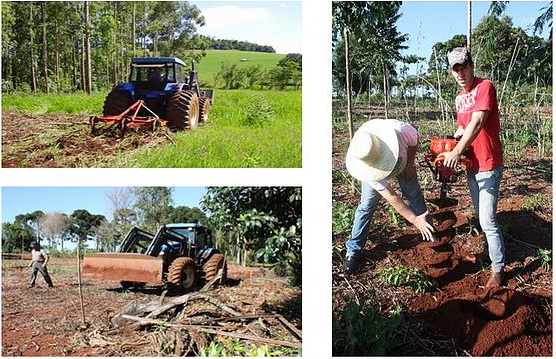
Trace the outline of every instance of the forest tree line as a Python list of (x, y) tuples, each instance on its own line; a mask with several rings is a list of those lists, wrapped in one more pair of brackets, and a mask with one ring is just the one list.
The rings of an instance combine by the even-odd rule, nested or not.
[(229, 50), (250, 51), (254, 52), (275, 53), (275, 49), (271, 46), (267, 45), (261, 45), (254, 43), (243, 41), (224, 39), (215, 39), (217, 38), (201, 35), (200, 36), (201, 40), (205, 41), (204, 47), (209, 49), (224, 50)]
[[(389, 101), (394, 98), (403, 103), (417, 99), (453, 98), (459, 89), (449, 71), (447, 55), (454, 47), (467, 45), (467, 36), (460, 33), (445, 41), (435, 43), (430, 50), (430, 55), (427, 59), (413, 54), (403, 55), (402, 51), (408, 48), (409, 34), (400, 33), (396, 23), (402, 15), (401, 9), (402, 1), (383, 2), (333, 2), (333, 60), (333, 87), (335, 94), (344, 96), (346, 84), (346, 38), (348, 42), (350, 77), (353, 96), (365, 94), (388, 107)], [(551, 95), (552, 81), (552, 1), (541, 9), (537, 9), (531, 35), (513, 24), (512, 19), (505, 14), (507, 1), (491, 2), (488, 14), (481, 19), (471, 34), (471, 51), (475, 65), (475, 74), (492, 80), (498, 88), (503, 99), (515, 90), (529, 88), (524, 92), (531, 96)], [(551, 32), (547, 39), (538, 36), (547, 26)], [(409, 73), (410, 65), (417, 68), (416, 73)]]
[(100, 1), (94, 2), (50, 1), (22, 1), (18, 2), (2, 2), (2, 93), (23, 92), (55, 92), (92, 91), (109, 89), (116, 83), (126, 81), (131, 57), (151, 57), (162, 56), (177, 57), (188, 63), (192, 60), (197, 61), (205, 54), (197, 50), (207, 49), (210, 45), (223, 46), (228, 43), (238, 47), (264, 47), (259, 45), (201, 37), (197, 32), (197, 28), (204, 25), (204, 17), (196, 6), (186, 2), (166, 1)]
[(85, 209), (78, 209), (69, 214), (58, 212), (45, 212), (38, 210), (28, 213), (17, 214), (13, 223), (4, 222), (2, 228), (2, 249), (5, 253), (25, 251), (31, 241), (38, 239), (43, 246), (62, 251), (66, 250), (64, 244), (68, 242), (76, 242), (79, 236), (82, 240), (93, 239), (95, 244), (93, 250), (100, 251), (114, 251), (130, 229), (135, 226), (154, 234), (162, 225), (169, 223), (189, 223), (198, 221), (202, 224), (207, 224), (208, 220), (204, 212), (197, 207), (177, 206), (173, 205), (171, 188), (163, 187), (140, 187), (132, 189), (120, 188), (105, 192), (106, 199), (111, 210), (112, 220), (107, 219), (104, 215), (91, 213)]

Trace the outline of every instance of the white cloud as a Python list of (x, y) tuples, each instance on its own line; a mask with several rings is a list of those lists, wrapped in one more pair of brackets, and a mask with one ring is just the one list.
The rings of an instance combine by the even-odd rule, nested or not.
[(205, 9), (202, 12), (205, 18), (205, 25), (202, 29), (206, 32), (210, 32), (216, 30), (221, 30), (230, 26), (240, 25), (258, 22), (271, 19), (272, 15), (264, 8), (242, 8), (231, 4), (230, 6), (221, 6)]
[(286, 7), (286, 3), (280, 3), (279, 6), (279, 8), (285, 8)]

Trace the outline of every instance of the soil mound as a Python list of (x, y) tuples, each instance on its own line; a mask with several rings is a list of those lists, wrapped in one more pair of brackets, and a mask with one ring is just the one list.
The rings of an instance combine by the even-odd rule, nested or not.
[(481, 295), (474, 294), (450, 299), (440, 303), (436, 307), (422, 313), (422, 318), (425, 325), (425, 331), (433, 335), (445, 335), (457, 339), (461, 345), (468, 347), (471, 354), (475, 356), (511, 356), (517, 353), (524, 356), (544, 356), (551, 352), (552, 341), (551, 337), (552, 327), (550, 319), (545, 317), (543, 313), (534, 300), (514, 290), (501, 288), (486, 291)]

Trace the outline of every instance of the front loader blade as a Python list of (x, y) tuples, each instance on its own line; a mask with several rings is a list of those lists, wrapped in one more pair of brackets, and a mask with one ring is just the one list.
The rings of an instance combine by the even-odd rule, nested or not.
[(162, 283), (163, 263), (162, 259), (142, 254), (128, 253), (101, 253), (88, 255), (84, 258), (82, 266), (82, 275), (87, 278), (98, 279), (150, 283)]

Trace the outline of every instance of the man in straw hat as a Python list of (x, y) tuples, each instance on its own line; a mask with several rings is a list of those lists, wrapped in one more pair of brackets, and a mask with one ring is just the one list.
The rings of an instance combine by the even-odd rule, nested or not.
[(497, 287), (502, 285), (505, 262), (504, 243), (501, 230), (496, 217), (499, 190), (503, 169), (503, 150), (500, 138), (500, 122), (497, 104), (496, 91), (491, 81), (474, 76), (474, 66), (469, 49), (465, 47), (456, 47), (448, 55), (449, 64), (453, 77), (463, 90), (456, 97), (457, 122), (459, 126), (454, 137), (461, 137), (456, 147), (450, 152), (445, 153), (445, 159), (444, 164), (449, 167), (456, 167), (461, 154), (468, 149), (472, 163), (471, 167), (468, 171), (467, 178), (474, 209), (484, 235), (484, 248), (491, 261), (491, 275), (486, 285), (488, 287)]
[[(350, 174), (355, 178), (363, 182), (360, 202), (356, 211), (351, 237), (346, 243), (347, 251), (343, 269), (348, 272), (355, 272), (361, 260), (361, 251), (365, 244), (372, 216), (379, 201), (383, 197), (407, 220), (419, 229), (424, 239), (434, 242), (432, 221), (426, 208), (424, 197), (418, 182), (414, 162), (418, 146), (418, 134), (415, 128), (408, 124), (397, 120), (387, 119), (375, 119), (366, 122), (355, 133), (349, 147), (346, 158), (346, 166)], [(397, 178), (401, 191), (409, 199), (409, 207), (390, 185), (388, 179)]]

